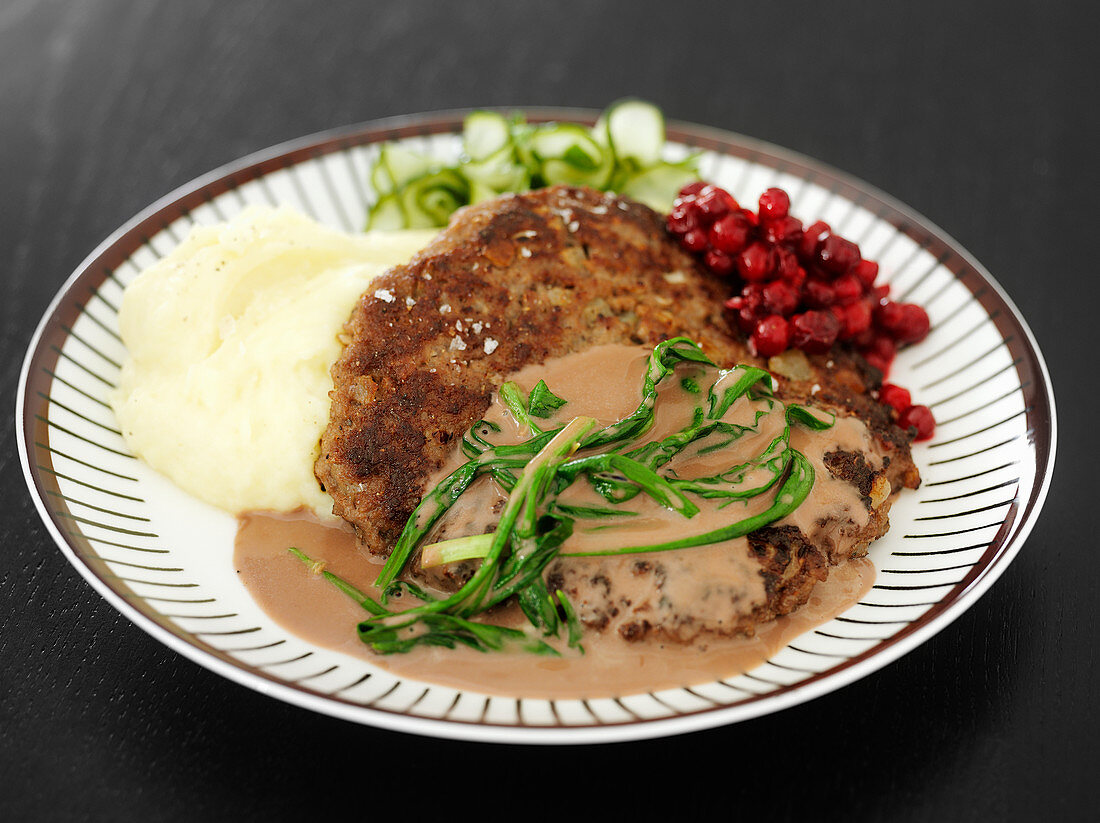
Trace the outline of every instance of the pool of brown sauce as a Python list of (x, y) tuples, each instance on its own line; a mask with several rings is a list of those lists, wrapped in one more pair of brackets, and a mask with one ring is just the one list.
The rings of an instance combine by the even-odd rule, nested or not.
[(829, 579), (815, 587), (808, 603), (794, 613), (759, 628), (754, 638), (718, 639), (691, 646), (650, 642), (627, 643), (613, 633), (586, 633), (583, 655), (566, 649), (561, 658), (522, 653), (482, 653), (463, 647), (454, 649), (420, 648), (406, 654), (378, 655), (359, 641), (355, 625), (367, 615), (358, 605), (286, 551), (289, 546), (297, 546), (311, 558), (324, 560), (325, 568), (375, 597), (380, 593), (370, 585), (382, 567), (359, 551), (350, 529), (321, 523), (311, 514), (251, 513), (240, 517), (234, 563), (244, 585), (267, 614), (289, 632), (313, 644), (358, 656), (402, 676), (467, 690), (503, 695), (560, 699), (605, 697), (696, 684), (736, 675), (759, 664), (801, 634), (845, 611), (866, 593), (874, 581), (874, 567), (868, 559), (859, 559), (830, 569)]
[[(809, 601), (793, 614), (760, 626), (753, 638), (721, 638), (705, 635), (688, 644), (653, 641), (624, 642), (615, 630), (585, 632), (583, 654), (563, 648), (561, 657), (516, 653), (483, 653), (468, 649), (419, 648), (407, 654), (377, 655), (357, 639), (356, 624), (366, 616), (364, 610), (286, 550), (292, 545), (376, 599), (373, 583), (383, 562), (360, 551), (348, 526), (320, 523), (313, 515), (252, 513), (241, 516), (234, 557), (240, 578), (263, 609), (284, 628), (310, 642), (367, 659), (399, 675), (458, 688), (505, 695), (563, 699), (600, 697), (690, 685), (732, 676), (758, 665), (799, 635), (845, 611), (871, 589), (875, 569), (868, 559), (857, 559), (830, 568), (828, 579), (815, 587)], [(525, 369), (511, 377), (526, 393), (542, 378), (557, 395), (570, 399), (560, 414), (593, 416), (602, 424), (613, 422), (636, 408), (649, 350), (625, 346), (605, 346)], [(847, 484), (834, 480), (821, 462), (824, 453), (838, 447), (863, 450), (868, 434), (860, 421), (844, 419), (820, 434), (794, 429), (791, 442), (813, 462), (818, 475), (810, 499), (785, 520), (808, 534), (820, 529), (816, 512), (845, 510), (857, 519), (866, 514), (858, 494)], [(687, 528), (683, 517), (637, 497), (632, 503), (640, 513), (611, 530), (578, 531), (563, 550), (599, 549), (612, 540), (621, 545), (639, 545), (710, 530), (732, 519), (741, 519), (768, 505), (771, 495), (761, 495), (735, 513), (704, 507)], [(677, 585), (688, 598), (697, 583), (720, 576), (734, 589), (740, 588), (748, 605), (763, 599), (763, 581), (744, 539), (661, 554), (689, 572)], [(662, 389), (650, 440), (682, 428), (697, 400), (683, 391)], [(452, 522), (463, 534), (483, 530), (484, 511), (501, 496), (488, 482), (471, 491)], [(495, 442), (527, 439), (498, 400), (484, 416), (503, 427)], [(742, 456), (724, 454), (725, 466), (759, 453), (776, 433), (765, 425), (758, 436), (741, 438), (734, 446), (747, 452)], [(577, 558), (568, 560), (621, 574), (631, 555), (606, 558)], [(714, 454), (674, 468), (683, 476), (712, 474), (717, 467)], [(728, 419), (753, 416), (754, 406), (747, 402), (732, 410)], [(460, 456), (429, 479), (428, 488), (463, 462)], [(517, 613), (492, 616), (495, 623), (509, 620), (521, 627), (524, 618)], [(584, 484), (575, 484), (567, 493), (586, 494)], [(432, 539), (458, 536), (443, 528)], [(781, 414), (772, 414), (769, 426), (780, 424)], [(584, 505), (601, 501), (579, 499), (568, 502)], [(814, 536), (842, 540), (842, 534)]]

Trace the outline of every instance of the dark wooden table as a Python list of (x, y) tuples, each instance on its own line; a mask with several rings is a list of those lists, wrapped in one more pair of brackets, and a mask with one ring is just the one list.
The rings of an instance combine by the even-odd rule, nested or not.
[(863, 178), (925, 214), (978, 256), (1021, 307), (1048, 359), (1059, 400), (1060, 450), (1049, 501), (1025, 548), (993, 589), (955, 624), (904, 658), (850, 687), (784, 712), (724, 728), (650, 742), (580, 748), (538, 748), (461, 744), (374, 730), (298, 709), (223, 680), (162, 646), (117, 614), (68, 565), (42, 526), (23, 485), (10, 417), (1, 451), (4, 509), (0, 527), (0, 818), (7, 820), (239, 820), (337, 812), (343, 799), (363, 818), (457, 813), (586, 819), (586, 790), (617, 819), (708, 811), (773, 819), (976, 820), (1098, 819), (1098, 660), (1096, 497), (1096, 189), (1099, 182), (1096, 17), (1088, 3), (867, 4), (862, 10), (830, 4), (550, 3), (485, 2), (312, 3), (7, 0), (0, 4), (0, 236), (2, 383), (9, 416), (22, 355), (38, 318), (67, 275), (100, 240), (149, 202), (217, 165), (279, 141), (338, 125), (394, 114), (479, 105), (569, 105), (599, 108), (624, 94), (651, 98), (675, 118), (736, 130), (801, 151)]

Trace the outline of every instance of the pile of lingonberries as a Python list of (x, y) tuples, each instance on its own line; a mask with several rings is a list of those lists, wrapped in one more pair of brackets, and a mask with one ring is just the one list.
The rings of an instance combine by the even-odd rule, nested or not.
[[(684, 249), (698, 256), (709, 271), (742, 283), (741, 291), (726, 302), (727, 308), (757, 354), (768, 358), (793, 347), (809, 353), (823, 353), (839, 342), (854, 346), (870, 364), (887, 376), (899, 346), (923, 341), (931, 329), (928, 314), (918, 305), (890, 301), (888, 285), (878, 285), (879, 264), (863, 259), (858, 245), (832, 231), (829, 225), (819, 220), (806, 227), (790, 213), (790, 198), (784, 190), (772, 187), (760, 195), (757, 212), (742, 207), (731, 194), (712, 184), (697, 182), (682, 188), (667, 218), (667, 227)], [(912, 405), (908, 390), (885, 384), (879, 398), (899, 411), (899, 425), (916, 427), (918, 440), (929, 439), (935, 427), (932, 415), (926, 406)]]

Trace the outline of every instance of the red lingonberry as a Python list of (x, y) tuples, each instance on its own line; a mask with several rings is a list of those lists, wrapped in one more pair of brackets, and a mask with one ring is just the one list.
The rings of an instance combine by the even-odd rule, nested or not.
[(857, 276), (851, 272), (840, 276), (833, 282), (832, 286), (836, 296), (836, 302), (843, 305), (849, 304), (859, 300), (863, 293), (862, 286)]
[(758, 299), (762, 300), (765, 284), (763, 283), (750, 282), (745, 284), (742, 288), (741, 292), (742, 296), (754, 299)]
[(684, 198), (696, 195), (710, 184), (703, 181), (696, 181), (683, 186), (678, 193), (680, 198)]
[(888, 335), (877, 333), (871, 338), (870, 342), (861, 348), (861, 352), (867, 362), (879, 370), (885, 378), (888, 374), (896, 354), (896, 344)]
[(857, 347), (861, 351), (870, 346), (873, 340), (875, 332), (871, 320), (871, 311), (868, 305), (867, 314), (867, 327), (861, 331), (854, 333), (848, 340), (852, 345)]
[(868, 345), (864, 347), (864, 354), (873, 354), (890, 362), (892, 362), (896, 355), (896, 345), (892, 338), (886, 334), (876, 333)]
[(784, 216), (779, 218), (762, 219), (760, 224), (762, 239), (770, 245), (777, 245), (783, 243), (794, 244), (800, 241), (802, 232), (802, 222), (792, 216)]
[(783, 189), (772, 187), (762, 193), (758, 202), (758, 212), (761, 220), (770, 220), (787, 216), (790, 208), (790, 198)]
[(878, 263), (870, 260), (862, 259), (855, 269), (855, 273), (864, 287), (864, 291), (868, 291), (874, 286), (874, 282), (878, 275), (879, 271), (879, 267)]
[(703, 228), (693, 228), (684, 233), (680, 239), (681, 245), (687, 250), (694, 253), (699, 253), (706, 249), (708, 244), (707, 233)]
[(822, 309), (832, 305), (836, 300), (836, 295), (835, 291), (831, 285), (821, 280), (813, 279), (808, 279), (804, 285), (803, 290), (804, 300), (807, 305), (813, 308)]
[(710, 222), (716, 220), (729, 213), (731, 197), (725, 191), (714, 186), (706, 186), (697, 193), (695, 204), (699, 211), (702, 220)]
[(770, 357), (787, 350), (790, 334), (788, 322), (782, 317), (772, 314), (759, 321), (750, 337), (750, 342), (757, 355), (765, 357)]
[(840, 330), (840, 323), (832, 313), (827, 311), (809, 311), (804, 313), (795, 315), (790, 319), (791, 344), (796, 347), (808, 353), (822, 353), (828, 350), (836, 340)]
[[(799, 272), (800, 266), (797, 257), (794, 252), (787, 248), (783, 247), (775, 248), (776, 260), (776, 275), (783, 280), (790, 281), (800, 280)], [(804, 270), (800, 279), (804, 281), (805, 275)]]
[(741, 296), (735, 296), (728, 299), (724, 305), (729, 313), (728, 319), (744, 332), (749, 333), (755, 327), (756, 319), (751, 310), (747, 309), (745, 305), (745, 299)]
[(705, 252), (703, 260), (706, 267), (712, 272), (720, 276), (726, 276), (732, 273), (735, 268), (735, 263), (733, 258), (724, 252), (716, 249), (711, 248)]
[(902, 313), (899, 324), (895, 332), (895, 336), (899, 343), (912, 344), (922, 341), (930, 332), (930, 319), (926, 311), (917, 304), (902, 304)]
[(879, 392), (879, 398), (881, 402), (894, 408), (897, 412), (900, 415), (912, 406), (911, 395), (909, 391), (902, 387), (884, 382)]
[(773, 250), (761, 242), (753, 242), (737, 256), (737, 268), (743, 279), (750, 282), (759, 282), (769, 279), (775, 268), (776, 258)]
[(889, 334), (900, 344), (916, 343), (924, 339), (930, 331), (930, 321), (924, 309), (914, 304), (902, 304), (887, 301), (875, 312), (875, 321), (877, 326)]
[(913, 405), (900, 414), (898, 423), (903, 428), (916, 428), (916, 441), (922, 441), (930, 439), (933, 435), (935, 430), (935, 420), (929, 408), (923, 405)]
[(708, 236), (709, 243), (716, 249), (730, 255), (736, 254), (745, 248), (751, 236), (752, 226), (741, 212), (732, 212), (715, 221), (711, 227)]
[(854, 243), (834, 234), (830, 234), (818, 244), (816, 251), (816, 259), (825, 270), (835, 275), (845, 273), (851, 268), (857, 265), (861, 258), (858, 246)]
[(689, 204), (682, 203), (673, 207), (666, 219), (666, 224), (669, 231), (674, 234), (681, 235), (691, 230), (699, 227), (699, 212)]
[[(865, 300), (861, 300), (841, 307), (836, 307), (841, 313), (842, 332), (841, 339), (854, 341), (862, 335), (870, 331), (872, 326), (872, 309), (870, 303)], [(871, 342), (869, 337), (866, 342)]]
[(799, 292), (787, 282), (776, 279), (763, 286), (763, 305), (771, 314), (786, 316), (791, 314), (798, 308), (799, 300)]
[(876, 325), (881, 328), (888, 331), (891, 327), (899, 322), (901, 313), (900, 304), (887, 300), (876, 309), (875, 316)]
[(735, 319), (739, 327), (746, 333), (751, 333), (759, 319), (766, 315), (763, 305), (763, 297), (759, 287), (754, 284), (747, 284), (740, 295), (732, 298), (726, 302), (726, 306), (736, 313)]
[(753, 311), (751, 307), (747, 305), (743, 305), (738, 314), (736, 319), (739, 327), (744, 333), (749, 334), (753, 331), (758, 320), (757, 312)]
[(798, 246), (797, 251), (800, 258), (804, 263), (813, 260), (819, 243), (830, 234), (831, 230), (828, 224), (822, 221), (817, 221), (804, 229), (802, 238)]

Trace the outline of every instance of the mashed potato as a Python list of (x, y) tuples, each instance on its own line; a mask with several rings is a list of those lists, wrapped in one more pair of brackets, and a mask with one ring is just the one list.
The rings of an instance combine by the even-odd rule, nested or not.
[(111, 401), (127, 442), (138, 456), (194, 496), (233, 513), (260, 509), (283, 511), (304, 507), (328, 516), (332, 503), (312, 475), (329, 410), (330, 368), (342, 349), (338, 337), (358, 297), (377, 274), (408, 260), (434, 236), (435, 230), (350, 235), (331, 230), (289, 210), (249, 209), (227, 224), (197, 228), (169, 255), (139, 275), (124, 291), (119, 328), (130, 355)]

